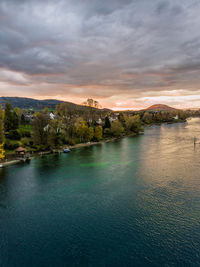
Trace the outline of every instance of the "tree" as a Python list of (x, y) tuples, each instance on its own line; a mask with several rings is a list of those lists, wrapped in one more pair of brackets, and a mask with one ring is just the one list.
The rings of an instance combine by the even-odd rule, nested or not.
[(12, 106), (8, 101), (6, 104), (5, 110), (4, 123), (5, 131), (9, 132), (11, 130), (15, 130), (18, 128), (19, 120), (18, 122), (18, 117), (16, 113), (12, 107)]
[(124, 113), (120, 113), (118, 117), (119, 121), (122, 125), (124, 128), (125, 126), (126, 120), (127, 118), (125, 117), (127, 117)]
[(22, 125), (25, 125), (26, 123), (25, 115), (22, 113), (20, 120)]
[(127, 130), (133, 132), (138, 133), (143, 130), (141, 124), (140, 116), (139, 114), (128, 118), (126, 122), (126, 126)]
[(4, 145), (2, 144), (0, 144), (0, 160), (3, 160), (5, 158), (5, 154)]
[(148, 113), (150, 112), (145, 112), (142, 118), (142, 119), (144, 122), (144, 123), (148, 124), (152, 123), (152, 114)]
[(122, 136), (124, 132), (124, 128), (121, 123), (121, 121), (120, 123), (117, 119), (116, 121), (112, 122), (111, 127), (111, 134), (114, 136), (118, 137)]
[(0, 106), (0, 143), (1, 145), (4, 141), (4, 112), (1, 105)]
[(94, 136), (97, 141), (101, 140), (103, 135), (103, 131), (101, 126), (97, 126), (96, 128), (95, 126), (95, 131)]
[(60, 144), (61, 146), (61, 128), (62, 126), (59, 120), (55, 119), (53, 120), (51, 120), (49, 124), (48, 139), (48, 144), (51, 148), (55, 148), (59, 147)]
[(97, 108), (97, 109), (101, 108), (101, 106), (98, 101), (91, 99), (88, 98), (84, 103), (83, 101), (83, 105), (95, 108)]
[(65, 131), (67, 137), (70, 139), (73, 137), (74, 127), (76, 116), (76, 112), (75, 108), (74, 108), (67, 103), (61, 103), (61, 104), (56, 106), (56, 110), (55, 114), (59, 117), (62, 124), (63, 131)]
[(48, 136), (50, 119), (48, 115), (43, 113), (44, 112), (38, 112), (37, 114), (36, 112), (32, 125), (32, 133), (33, 141), (35, 145), (38, 145), (45, 149), (48, 145)]
[(85, 140), (86, 134), (88, 127), (86, 123), (83, 119), (83, 117), (82, 119), (81, 117), (77, 119), (75, 125), (75, 132), (78, 137), (79, 137), (81, 143), (82, 142)]
[(111, 124), (108, 116), (106, 116), (105, 119), (104, 129), (107, 128), (111, 128)]
[(16, 107), (15, 109), (14, 107), (14, 110), (18, 118), (18, 122), (21, 123), (22, 110), (20, 108)]
[(94, 128), (93, 127), (89, 127), (88, 129), (87, 127), (86, 135), (86, 139), (87, 141), (91, 141), (93, 139), (94, 135)]

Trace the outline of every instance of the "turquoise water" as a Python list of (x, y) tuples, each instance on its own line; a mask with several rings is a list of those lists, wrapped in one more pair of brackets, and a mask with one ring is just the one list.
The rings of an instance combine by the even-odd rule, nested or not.
[(193, 147), (193, 139), (195, 135), (200, 137), (200, 119), (191, 119), (188, 123), (171, 125), (155, 126), (148, 128), (142, 136), (126, 138), (119, 141), (75, 150), (68, 154), (46, 156), (32, 160), (30, 164), (21, 164), (0, 169), (0, 266), (167, 266), (200, 266), (200, 145)]

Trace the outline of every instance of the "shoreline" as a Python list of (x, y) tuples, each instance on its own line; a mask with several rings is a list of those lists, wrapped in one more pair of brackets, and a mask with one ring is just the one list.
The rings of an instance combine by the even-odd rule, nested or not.
[[(102, 144), (116, 141), (126, 137), (131, 137), (136, 136), (141, 134), (133, 134), (135, 133), (128, 135), (120, 137), (117, 137), (109, 139), (105, 139), (98, 142), (82, 143), (77, 144), (73, 145), (63, 146), (62, 148), (49, 150), (50, 151), (42, 151), (33, 153), (30, 158), (31, 160), (36, 157), (40, 157), (46, 155), (60, 153), (62, 153), (64, 148), (68, 147), (71, 151), (72, 150), (80, 148), (88, 147), (96, 145), (98, 145)], [(2, 167), (6, 167), (12, 165), (19, 164), (17, 163), (22, 163), (22, 161), (17, 159), (8, 159), (4, 162), (0, 163), (1, 166), (2, 164)]]
[[(109, 139), (105, 139), (98, 142), (78, 143), (80, 144), (62, 146), (61, 148), (49, 150), (50, 151), (42, 151), (33, 153), (30, 158), (31, 160), (36, 157), (40, 157), (46, 155), (60, 153), (62, 153), (64, 148), (68, 147), (71, 150), (86, 147), (103, 144), (105, 143), (112, 142), (119, 140), (123, 139), (121, 138), (137, 136), (145, 133), (143, 132), (137, 133), (139, 134), (134, 133), (127, 135), (126, 135), (119, 137), (114, 137)], [(8, 159), (5, 161), (0, 163), (0, 166), (5, 167), (12, 165), (14, 165), (23, 162), (20, 160), (16, 159), (12, 158), (14, 159)], [(153, 124), (145, 125), (145, 127), (151, 127), (155, 125), (162, 125), (163, 123), (154, 124), (156, 123)], [(173, 122), (169, 124), (183, 123), (187, 122), (187, 119), (186, 121), (183, 121)], [(169, 123), (165, 123), (163, 124), (167, 124)]]

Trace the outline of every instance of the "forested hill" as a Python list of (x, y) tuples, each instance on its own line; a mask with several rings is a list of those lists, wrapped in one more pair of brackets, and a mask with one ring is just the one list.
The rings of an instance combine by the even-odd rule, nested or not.
[[(6, 102), (10, 102), (13, 107), (17, 107), (23, 109), (30, 109), (41, 110), (46, 107), (54, 109), (56, 106), (57, 105), (61, 104), (63, 101), (51, 99), (47, 100), (38, 100), (30, 98), (14, 97), (0, 97), (0, 104), (4, 107), (5, 107)], [(89, 107), (76, 104), (69, 102), (64, 102), (68, 104), (71, 109), (86, 109)], [(102, 110), (105, 111), (105, 109)]]
[[(24, 109), (32, 108), (35, 109), (43, 109), (44, 107), (55, 108), (56, 106), (57, 105), (62, 103), (62, 101), (56, 100), (38, 100), (30, 98), (14, 97), (0, 97), (0, 103), (4, 108), (6, 103), (6, 102), (10, 102), (13, 107), (16, 107)], [(70, 106), (71, 105), (77, 106), (74, 104), (69, 102)]]

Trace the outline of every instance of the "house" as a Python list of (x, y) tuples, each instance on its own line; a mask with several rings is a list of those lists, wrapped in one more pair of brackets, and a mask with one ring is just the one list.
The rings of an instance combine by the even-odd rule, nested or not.
[(97, 124), (102, 125), (102, 123), (103, 123), (101, 118), (99, 118), (96, 122)]
[(17, 158), (22, 161), (27, 162), (30, 160), (30, 155), (27, 150), (28, 149), (21, 147), (19, 147), (15, 150)]
[(179, 118), (179, 116), (177, 115), (173, 117), (173, 119), (178, 120)]
[(113, 122), (117, 120), (118, 118), (118, 116), (114, 115), (110, 116), (109, 117), (110, 122)]
[(52, 112), (49, 114), (50, 118), (51, 119), (53, 119), (51, 120), (55, 119), (55, 116)]
[(48, 123), (44, 128), (44, 131), (48, 131), (50, 126)]

